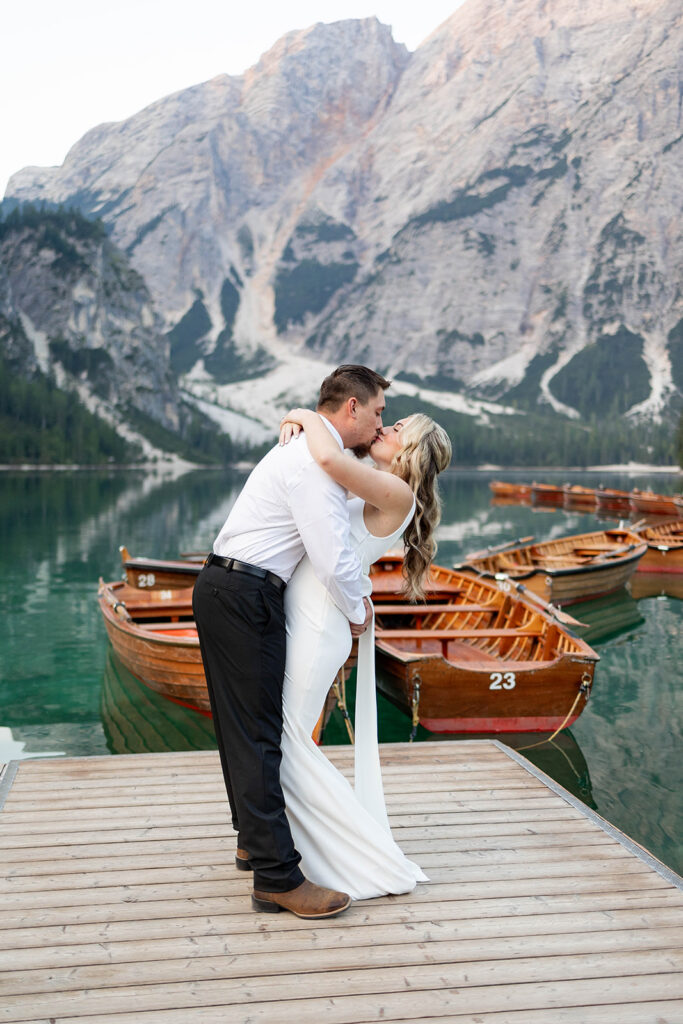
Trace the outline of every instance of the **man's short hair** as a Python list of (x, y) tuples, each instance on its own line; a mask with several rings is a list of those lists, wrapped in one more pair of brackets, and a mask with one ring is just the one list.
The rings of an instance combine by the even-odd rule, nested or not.
[(338, 367), (322, 381), (317, 407), (335, 413), (349, 398), (354, 397), (364, 406), (382, 390), (386, 390), (390, 386), (391, 382), (375, 371), (363, 365), (345, 364)]

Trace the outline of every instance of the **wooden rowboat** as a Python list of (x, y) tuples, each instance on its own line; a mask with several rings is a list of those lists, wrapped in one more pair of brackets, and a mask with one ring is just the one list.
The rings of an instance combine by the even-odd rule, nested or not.
[[(449, 588), (450, 600), (414, 606), (406, 603), (376, 603), (377, 687), (388, 699), (413, 716), (413, 720), (434, 733), (550, 732), (574, 722), (583, 709), (592, 683), (597, 654), (538, 603), (537, 599), (511, 580), (495, 581), (433, 565), (431, 571), (433, 590)], [(379, 562), (373, 569), (373, 577), (395, 572), (395, 565)]]
[(676, 518), (662, 522), (634, 528), (647, 541), (647, 550), (638, 564), (638, 572), (649, 573), (683, 573), (683, 519)]
[(539, 484), (533, 481), (531, 488), (532, 503), (535, 505), (547, 505), (561, 507), (564, 503), (564, 486), (560, 485)]
[(631, 492), (613, 489), (598, 488), (595, 492), (599, 511), (628, 516), (631, 510)]
[(502, 481), (491, 481), (488, 486), (492, 492), (494, 497), (500, 501), (509, 501), (512, 503), (530, 503), (531, 499), (531, 485), (527, 484)]
[(564, 507), (568, 509), (582, 511), (591, 511), (595, 509), (597, 504), (596, 490), (578, 485), (566, 485), (563, 489), (564, 494), (563, 503)]
[(120, 552), (126, 580), (130, 585), (142, 590), (193, 588), (204, 562), (195, 559), (168, 560), (140, 557), (131, 557), (126, 546), (120, 546)]
[[(390, 554), (373, 567), (371, 576), (377, 617), (377, 651), (381, 692), (409, 711), (415, 698), (417, 678), (422, 680), (415, 709), (422, 724), (433, 731), (493, 732), (551, 731), (574, 720), (582, 710), (591, 685), (597, 656), (584, 642), (575, 637), (520, 582), (483, 580), (475, 575), (433, 566), (426, 605), (412, 606), (400, 598), (402, 556)], [(132, 674), (156, 692), (181, 705), (210, 715), (202, 662), (187, 589), (168, 591), (165, 597), (141, 591), (123, 582), (108, 584), (100, 582), (99, 604), (115, 653)]]
[(676, 501), (677, 496), (671, 496), (663, 495), (648, 491), (643, 491), (633, 490), (630, 497), (631, 509), (638, 514), (647, 514), (677, 516), (679, 511)]
[[(173, 702), (210, 717), (211, 711), (196, 626), (192, 617), (192, 590), (186, 587), (164, 590), (141, 590), (123, 581), (108, 584), (100, 581), (98, 599), (108, 635), (115, 653), (130, 673), (152, 690)], [(322, 723), (322, 715), (312, 735), (315, 740), (319, 740)]]
[(187, 602), (188, 592), (168, 591), (171, 596), (162, 602), (154, 600), (152, 594), (141, 592), (123, 582), (106, 583), (100, 581), (98, 601), (112, 647), (120, 660), (133, 675), (150, 688), (170, 700), (206, 715), (210, 715), (210, 708), (196, 627), (192, 619), (191, 603)]
[(647, 545), (644, 539), (631, 531), (621, 528), (566, 537), (537, 544), (513, 544), (503, 549), (489, 549), (467, 556), (458, 568), (468, 568), (484, 576), (523, 580), (527, 587), (546, 601), (561, 605), (594, 597), (617, 590), (627, 583), (645, 552)]

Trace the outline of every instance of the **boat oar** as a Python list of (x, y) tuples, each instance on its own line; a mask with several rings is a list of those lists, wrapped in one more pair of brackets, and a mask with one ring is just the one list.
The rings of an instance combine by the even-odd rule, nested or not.
[(541, 596), (536, 594), (522, 583), (517, 583), (510, 578), (509, 582), (518, 592), (537, 604), (544, 610), (563, 624), (576, 627), (585, 627), (587, 624), (576, 619), (568, 613), (563, 611), (551, 603), (544, 600)]
[[(467, 560), (486, 557), (493, 554), (499, 553), (511, 548), (531, 542), (535, 539), (533, 535), (519, 538), (518, 539), (491, 546), (478, 552), (472, 553), (465, 556)], [(465, 562), (458, 566), (453, 567), (459, 569)]]

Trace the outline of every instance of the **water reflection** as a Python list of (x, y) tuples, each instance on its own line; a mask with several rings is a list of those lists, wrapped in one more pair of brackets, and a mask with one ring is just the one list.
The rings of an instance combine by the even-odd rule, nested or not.
[(133, 676), (118, 659), (110, 647), (107, 655), (101, 689), (101, 716), (108, 749), (113, 754), (215, 749), (216, 745), (211, 718), (176, 704), (148, 688)]
[(583, 624), (579, 627), (573, 630), (592, 646), (628, 631), (636, 628), (645, 621), (642, 612), (633, 596), (627, 589), (623, 588), (617, 592), (575, 604), (569, 609), (572, 615)]
[[(548, 743), (551, 734), (533, 733), (479, 734), (473, 735), (432, 734), (419, 725), (415, 742), (457, 742), (493, 738), (520, 752), (539, 768), (589, 806), (595, 808), (588, 765), (578, 743), (570, 730), (565, 730)], [(409, 739), (411, 724), (409, 717), (378, 693), (378, 729), (380, 742), (405, 742)], [(349, 739), (341, 712), (335, 706), (324, 729), (322, 738), (323, 744), (349, 744)], [(347, 684), (346, 700), (352, 719), (355, 709), (355, 669)]]

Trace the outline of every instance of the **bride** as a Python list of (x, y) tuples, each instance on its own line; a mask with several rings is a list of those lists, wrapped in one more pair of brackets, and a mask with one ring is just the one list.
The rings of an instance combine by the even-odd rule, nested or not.
[[(285, 591), (287, 653), (283, 694), (282, 758), (280, 776), (291, 830), (305, 876), (318, 884), (347, 893), (356, 899), (407, 892), (426, 877), (418, 865), (407, 859), (392, 838), (386, 813), (378, 753), (374, 661), (374, 630), (372, 624), (359, 640), (356, 705), (355, 784), (354, 789), (310, 738), (331, 684), (352, 649), (349, 623), (315, 575), (309, 560), (304, 556)], [(433, 534), (441, 513), (435, 477), (451, 462), (451, 444), (445, 431), (427, 416), (418, 413), (381, 430), (370, 448), (374, 467), (343, 454), (316, 412), (297, 408), (289, 412), (281, 423), (281, 443), (287, 443), (304, 429), (312, 457), (338, 483), (350, 493), (349, 509), (352, 542), (361, 560), (368, 597), (372, 588), (368, 575), (370, 566), (404, 535), (404, 593), (411, 600), (424, 599), (422, 583), (436, 548)]]

